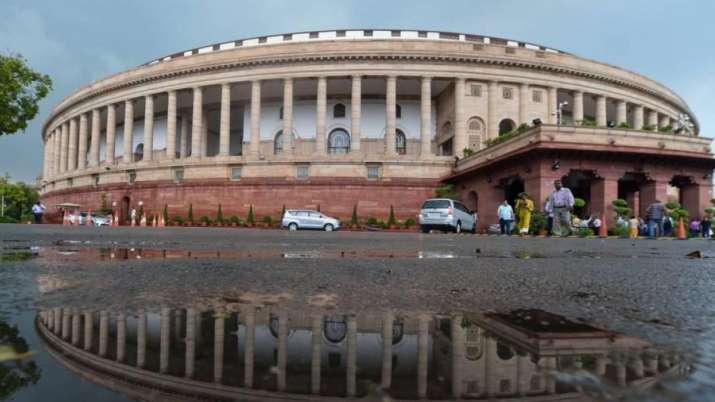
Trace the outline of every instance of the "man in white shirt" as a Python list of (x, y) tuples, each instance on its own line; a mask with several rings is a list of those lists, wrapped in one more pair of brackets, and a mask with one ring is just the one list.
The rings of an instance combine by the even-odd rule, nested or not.
[(552, 210), (547, 212), (553, 213), (553, 233), (557, 236), (562, 236), (570, 234), (571, 217), (570, 213), (573, 209), (574, 203), (575, 201), (572, 192), (567, 188), (563, 187), (560, 180), (555, 180), (554, 183), (555, 191), (553, 191), (549, 197), (549, 201), (547, 205)]
[(35, 223), (38, 224), (42, 223), (42, 220), (43, 214), (46, 208), (39, 200), (32, 206), (32, 212), (34, 216)]
[(498, 214), (499, 221), (501, 233), (503, 235), (511, 235), (511, 225), (514, 220), (514, 213), (510, 204), (505, 200), (499, 207), (497, 212)]

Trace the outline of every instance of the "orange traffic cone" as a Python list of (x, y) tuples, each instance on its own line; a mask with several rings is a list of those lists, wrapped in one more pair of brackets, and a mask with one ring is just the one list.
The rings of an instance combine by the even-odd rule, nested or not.
[(601, 216), (601, 225), (599, 229), (599, 233), (598, 234), (600, 238), (605, 238), (608, 236), (606, 220), (606, 215), (604, 211)]
[(678, 240), (687, 240), (687, 235), (683, 219), (682, 216), (679, 220), (679, 222), (677, 232), (677, 236)]
[(66, 209), (65, 211), (64, 209), (63, 214), (63, 225), (69, 225), (70, 223), (69, 219), (69, 215)]

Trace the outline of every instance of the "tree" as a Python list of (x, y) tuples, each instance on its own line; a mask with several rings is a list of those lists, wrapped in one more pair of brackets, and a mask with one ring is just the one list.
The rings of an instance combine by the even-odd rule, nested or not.
[(247, 217), (247, 224), (252, 225), (255, 223), (255, 219), (253, 209), (252, 203), (249, 208), (249, 211)]
[(612, 202), (615, 213), (616, 211), (617, 216), (627, 219), (631, 216), (632, 210), (628, 205), (627, 201), (623, 199), (617, 199)]
[(168, 226), (169, 220), (168, 205), (166, 203), (163, 209), (163, 217), (164, 221)]
[(357, 209), (357, 205), (354, 205), (354, 206), (351, 218), (351, 225), (358, 225), (358, 218)]
[(220, 224), (223, 223), (223, 218), (222, 207), (220, 203), (219, 203), (217, 212), (216, 219), (215, 221)]
[(188, 214), (188, 220), (192, 225), (194, 222), (193, 209), (193, 205), (191, 202), (189, 207)]
[(0, 55), (0, 135), (13, 134), (19, 131), (24, 131), (27, 127), (28, 121), (32, 120), (37, 115), (39, 108), (38, 104), (40, 100), (46, 97), (52, 87), (52, 82), (49, 76), (33, 71), (27, 64), (25, 59), (20, 55)]
[(392, 205), (390, 205), (390, 210), (387, 223), (388, 226), (395, 226), (397, 222), (396, 219), (394, 212), (394, 209)]
[(4, 207), (3, 216), (0, 216), (0, 222), (13, 222), (30, 220), (31, 209), (33, 204), (39, 200), (39, 194), (35, 189), (22, 182), (11, 182), (9, 176), (0, 177), (0, 195), (4, 200)]

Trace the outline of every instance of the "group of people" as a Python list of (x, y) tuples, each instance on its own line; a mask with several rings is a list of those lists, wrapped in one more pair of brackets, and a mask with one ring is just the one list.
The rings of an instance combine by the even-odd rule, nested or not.
[[(571, 191), (567, 188), (563, 186), (560, 180), (556, 180), (554, 183), (555, 190), (550, 194), (545, 203), (545, 211), (548, 215), (547, 232), (552, 233), (557, 236), (561, 236), (570, 234), (572, 225), (571, 212), (573, 211), (575, 200)], [(528, 194), (521, 192), (513, 208), (506, 199), (499, 205), (497, 213), (499, 220), (500, 232), (504, 235), (511, 235), (513, 228), (513, 224), (516, 222), (519, 234), (523, 235), (528, 234), (534, 209), (534, 202)], [(585, 224), (596, 223), (600, 226), (600, 220), (596, 219), (590, 220)]]

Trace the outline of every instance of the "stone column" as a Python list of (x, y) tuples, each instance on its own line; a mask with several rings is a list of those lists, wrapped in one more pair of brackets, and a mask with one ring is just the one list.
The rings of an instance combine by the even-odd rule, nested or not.
[(316, 114), (316, 151), (317, 155), (325, 155), (327, 142), (326, 131), (327, 87), (327, 81), (326, 77), (319, 77), (317, 85)]
[(320, 393), (321, 383), (321, 348), (323, 325), (323, 318), (321, 314), (317, 314), (312, 316), (312, 335), (311, 342), (312, 340), (311, 351), (311, 392), (316, 395)]
[(229, 156), (230, 146), (230, 131), (231, 97), (231, 88), (229, 83), (225, 83), (221, 85), (220, 125), (219, 132), (219, 155), (224, 157)]
[(287, 348), (288, 326), (288, 318), (286, 312), (280, 312), (278, 316), (277, 363), (277, 391), (284, 391), (286, 387)]
[(123, 362), (125, 358), (126, 350), (126, 318), (124, 313), (120, 312), (117, 316), (117, 324), (116, 335), (117, 343), (116, 360), (119, 362)]
[(430, 158), (432, 154), (431, 143), (432, 138), (431, 115), (431, 87), (432, 77), (422, 77), (421, 82), (421, 123), (420, 130), (421, 148), (420, 155), (422, 159), (426, 159)]
[(99, 354), (101, 357), (105, 357), (107, 353), (108, 339), (108, 331), (109, 317), (107, 311), (100, 311), (99, 334)]
[(142, 368), (145, 366), (146, 360), (147, 326), (147, 319), (146, 312), (141, 311), (137, 318), (137, 367)]
[[(546, 373), (546, 389), (547, 393), (551, 394), (555, 394), (556, 390), (556, 382), (552, 373)], [(544, 363), (544, 368), (549, 372), (550, 372), (556, 369), (556, 357), (543, 357), (542, 360)]]
[(71, 312), (69, 308), (65, 308), (62, 313), (62, 331), (61, 335), (62, 339), (66, 340), (66, 341), (70, 340), (71, 336)]
[(89, 167), (96, 167), (99, 165), (100, 153), (100, 128), (100, 110), (95, 108), (92, 112), (91, 133), (90, 144)]
[(671, 125), (671, 121), (670, 117), (666, 115), (662, 115), (661, 117), (660, 115), (659, 127), (662, 128), (666, 127), (670, 125)]
[(607, 127), (607, 118), (606, 97), (604, 96), (598, 96), (596, 100), (596, 125), (599, 127)]
[(386, 128), (384, 137), (385, 149), (385, 155), (389, 157), (393, 157), (397, 155), (396, 150), (396, 86), (397, 78), (394, 76), (388, 76), (386, 80)]
[(249, 148), (249, 154), (254, 157), (258, 157), (260, 148), (260, 131), (261, 109), (261, 81), (256, 80), (251, 82), (251, 132)]
[(605, 356), (601, 356), (597, 358), (596, 363), (596, 370), (595, 370), (597, 375), (602, 377), (605, 376), (607, 370), (608, 360)]
[(68, 123), (63, 123), (61, 126), (61, 149), (60, 153), (61, 157), (60, 162), (60, 171), (63, 173), (67, 172), (68, 162), (69, 134)]
[(517, 355), (517, 392), (519, 396), (523, 398), (527, 394), (529, 387), (529, 383), (530, 379), (524, 374), (529, 364), (529, 360), (528, 356), (523, 356)]
[(357, 362), (357, 321), (355, 316), (352, 315), (347, 317), (347, 360), (346, 367), (347, 365), (346, 376), (346, 392), (348, 397), (354, 397), (356, 394), (356, 384)]
[(189, 130), (189, 118), (185, 115), (181, 115), (180, 138), (180, 158), (185, 159), (189, 152), (188, 136)]
[(207, 111), (204, 111), (202, 118), (202, 122), (200, 138), (201, 139), (200, 144), (200, 155), (204, 158), (208, 156), (208, 128), (209, 120)]
[[(712, 184), (709, 178), (706, 180), (697, 180), (693, 183), (681, 187), (681, 193), (682, 205), (684, 209), (688, 210), (690, 216), (693, 217), (702, 215), (705, 209), (711, 206), (710, 200), (713, 199)], [(663, 198), (661, 201), (665, 201)]]
[(392, 365), (392, 346), (393, 334), (394, 316), (391, 311), (386, 311), (383, 316), (382, 331), (382, 339), (383, 343), (382, 352), (382, 362), (381, 385), (383, 390), (387, 390), (391, 387)]
[(167, 97), (167, 118), (166, 141), (166, 153), (165, 158), (171, 160), (176, 159), (176, 134), (177, 112), (177, 94), (175, 90), (169, 90)]
[(92, 312), (84, 312), (84, 351), (90, 351), (92, 346), (93, 340), (93, 316)]
[(109, 165), (113, 165), (114, 163), (116, 140), (116, 104), (109, 104), (107, 107), (107, 115), (106, 138), (106, 154), (105, 163)]
[(427, 395), (428, 367), (429, 357), (428, 355), (429, 349), (429, 316), (425, 314), (421, 314), (418, 319), (418, 368), (417, 373), (418, 395), (418, 399), (426, 399)]
[(352, 76), (351, 108), (351, 151), (356, 152), (360, 150), (361, 144), (361, 102), (362, 76)]
[(45, 166), (45, 179), (51, 178), (54, 174), (54, 160), (55, 156), (54, 151), (54, 139), (53, 132), (47, 132), (45, 140), (45, 147), (47, 155)]
[(645, 369), (644, 362), (642, 358), (638, 356), (632, 358), (630, 366), (635, 376), (640, 379), (645, 377)]
[(642, 105), (637, 105), (635, 106), (634, 115), (634, 124), (633, 128), (638, 130), (642, 130), (644, 125), (644, 109)]
[[(452, 396), (456, 399), (460, 399), (463, 393), (462, 387), (463, 371), (463, 364), (465, 353), (465, 340), (464, 331), (461, 326), (463, 318), (462, 314), (453, 314), (450, 321), (451, 345), (451, 362)], [(485, 385), (488, 389), (489, 385), (487, 376)], [(485, 353), (489, 353), (488, 349)]]
[(600, 220), (601, 214), (605, 212), (607, 218), (610, 222), (606, 222), (610, 228), (611, 220), (615, 218), (612, 201), (618, 198), (618, 177), (614, 175), (604, 175), (603, 177), (593, 180), (590, 187), (591, 199), (591, 204), (590, 206), (592, 214), (597, 214)]
[(497, 138), (498, 134), (498, 126), (499, 124), (497, 116), (498, 86), (498, 82), (494, 81), (490, 81), (488, 85), (487, 95), (488, 99), (487, 116), (487, 124), (488, 128), (487, 133), (487, 139)]
[(72, 118), (69, 123), (69, 131), (68, 164), (68, 171), (75, 171), (77, 168), (77, 141), (78, 143), (77, 120), (74, 118)]
[(243, 386), (247, 388), (253, 388), (253, 382), (254, 360), (255, 336), (255, 307), (249, 306), (246, 312), (246, 319), (245, 323), (246, 329), (246, 333), (244, 357), (244, 382)]
[(84, 169), (87, 167), (88, 157), (87, 153), (88, 137), (88, 120), (87, 115), (84, 113), (80, 115), (79, 132), (78, 155), (78, 169)]
[(557, 88), (553, 87), (548, 87), (548, 108), (549, 112), (548, 121), (549, 124), (557, 124), (558, 122), (557, 111), (558, 113), (558, 95)]
[(527, 113), (529, 100), (529, 85), (526, 83), (521, 83), (520, 87), (519, 98), (519, 124), (529, 124)]
[(648, 124), (651, 128), (656, 129), (658, 128), (658, 112), (654, 110), (649, 110), (648, 115)]
[(123, 164), (129, 164), (133, 163), (133, 134), (134, 112), (134, 100), (125, 100), (123, 138)]
[(292, 155), (294, 149), (293, 138), (293, 78), (284, 78), (283, 95), (283, 154)]
[(201, 157), (202, 130), (203, 124), (202, 120), (203, 116), (203, 109), (202, 105), (203, 101), (203, 90), (200, 86), (193, 88), (193, 104), (192, 127), (191, 136), (192, 140), (191, 149), (191, 155), (192, 159), (197, 159)]
[(221, 384), (223, 376), (224, 361), (225, 323), (225, 313), (222, 311), (217, 311), (214, 320), (214, 382)]
[(186, 325), (185, 348), (185, 378), (192, 378), (194, 375), (195, 354), (196, 340), (195, 336), (196, 324), (196, 310), (193, 308), (187, 308), (186, 313)]
[(171, 310), (167, 307), (162, 307), (160, 314), (160, 374), (168, 373), (170, 346), (170, 318)]
[(459, 157), (463, 157), (463, 151), (468, 145), (467, 139), (465, 109), (464, 105), (465, 91), (465, 82), (464, 78), (457, 78), (455, 81), (455, 88), (454, 97), (455, 105), (454, 128), (455, 132), (454, 137), (454, 154)]
[(154, 95), (147, 95), (145, 98), (144, 127), (144, 137), (143, 160), (144, 161), (148, 162), (153, 160), (153, 149), (154, 127)]
[(75, 347), (79, 345), (80, 335), (80, 320), (81, 318), (79, 312), (75, 311), (73, 311), (72, 316), (72, 329), (71, 333), (72, 339), (72, 343)]
[(627, 373), (626, 366), (623, 361), (618, 361), (614, 363), (614, 364), (616, 368), (616, 374), (617, 382), (620, 387), (625, 387), (627, 384)]
[(579, 121), (583, 121), (584, 117), (584, 100), (582, 91), (576, 90), (573, 94), (574, 103), (573, 108), (573, 115), (574, 123), (577, 123)]
[(623, 123), (627, 123), (627, 105), (626, 101), (620, 99), (617, 103), (617, 113), (616, 124), (619, 125)]

